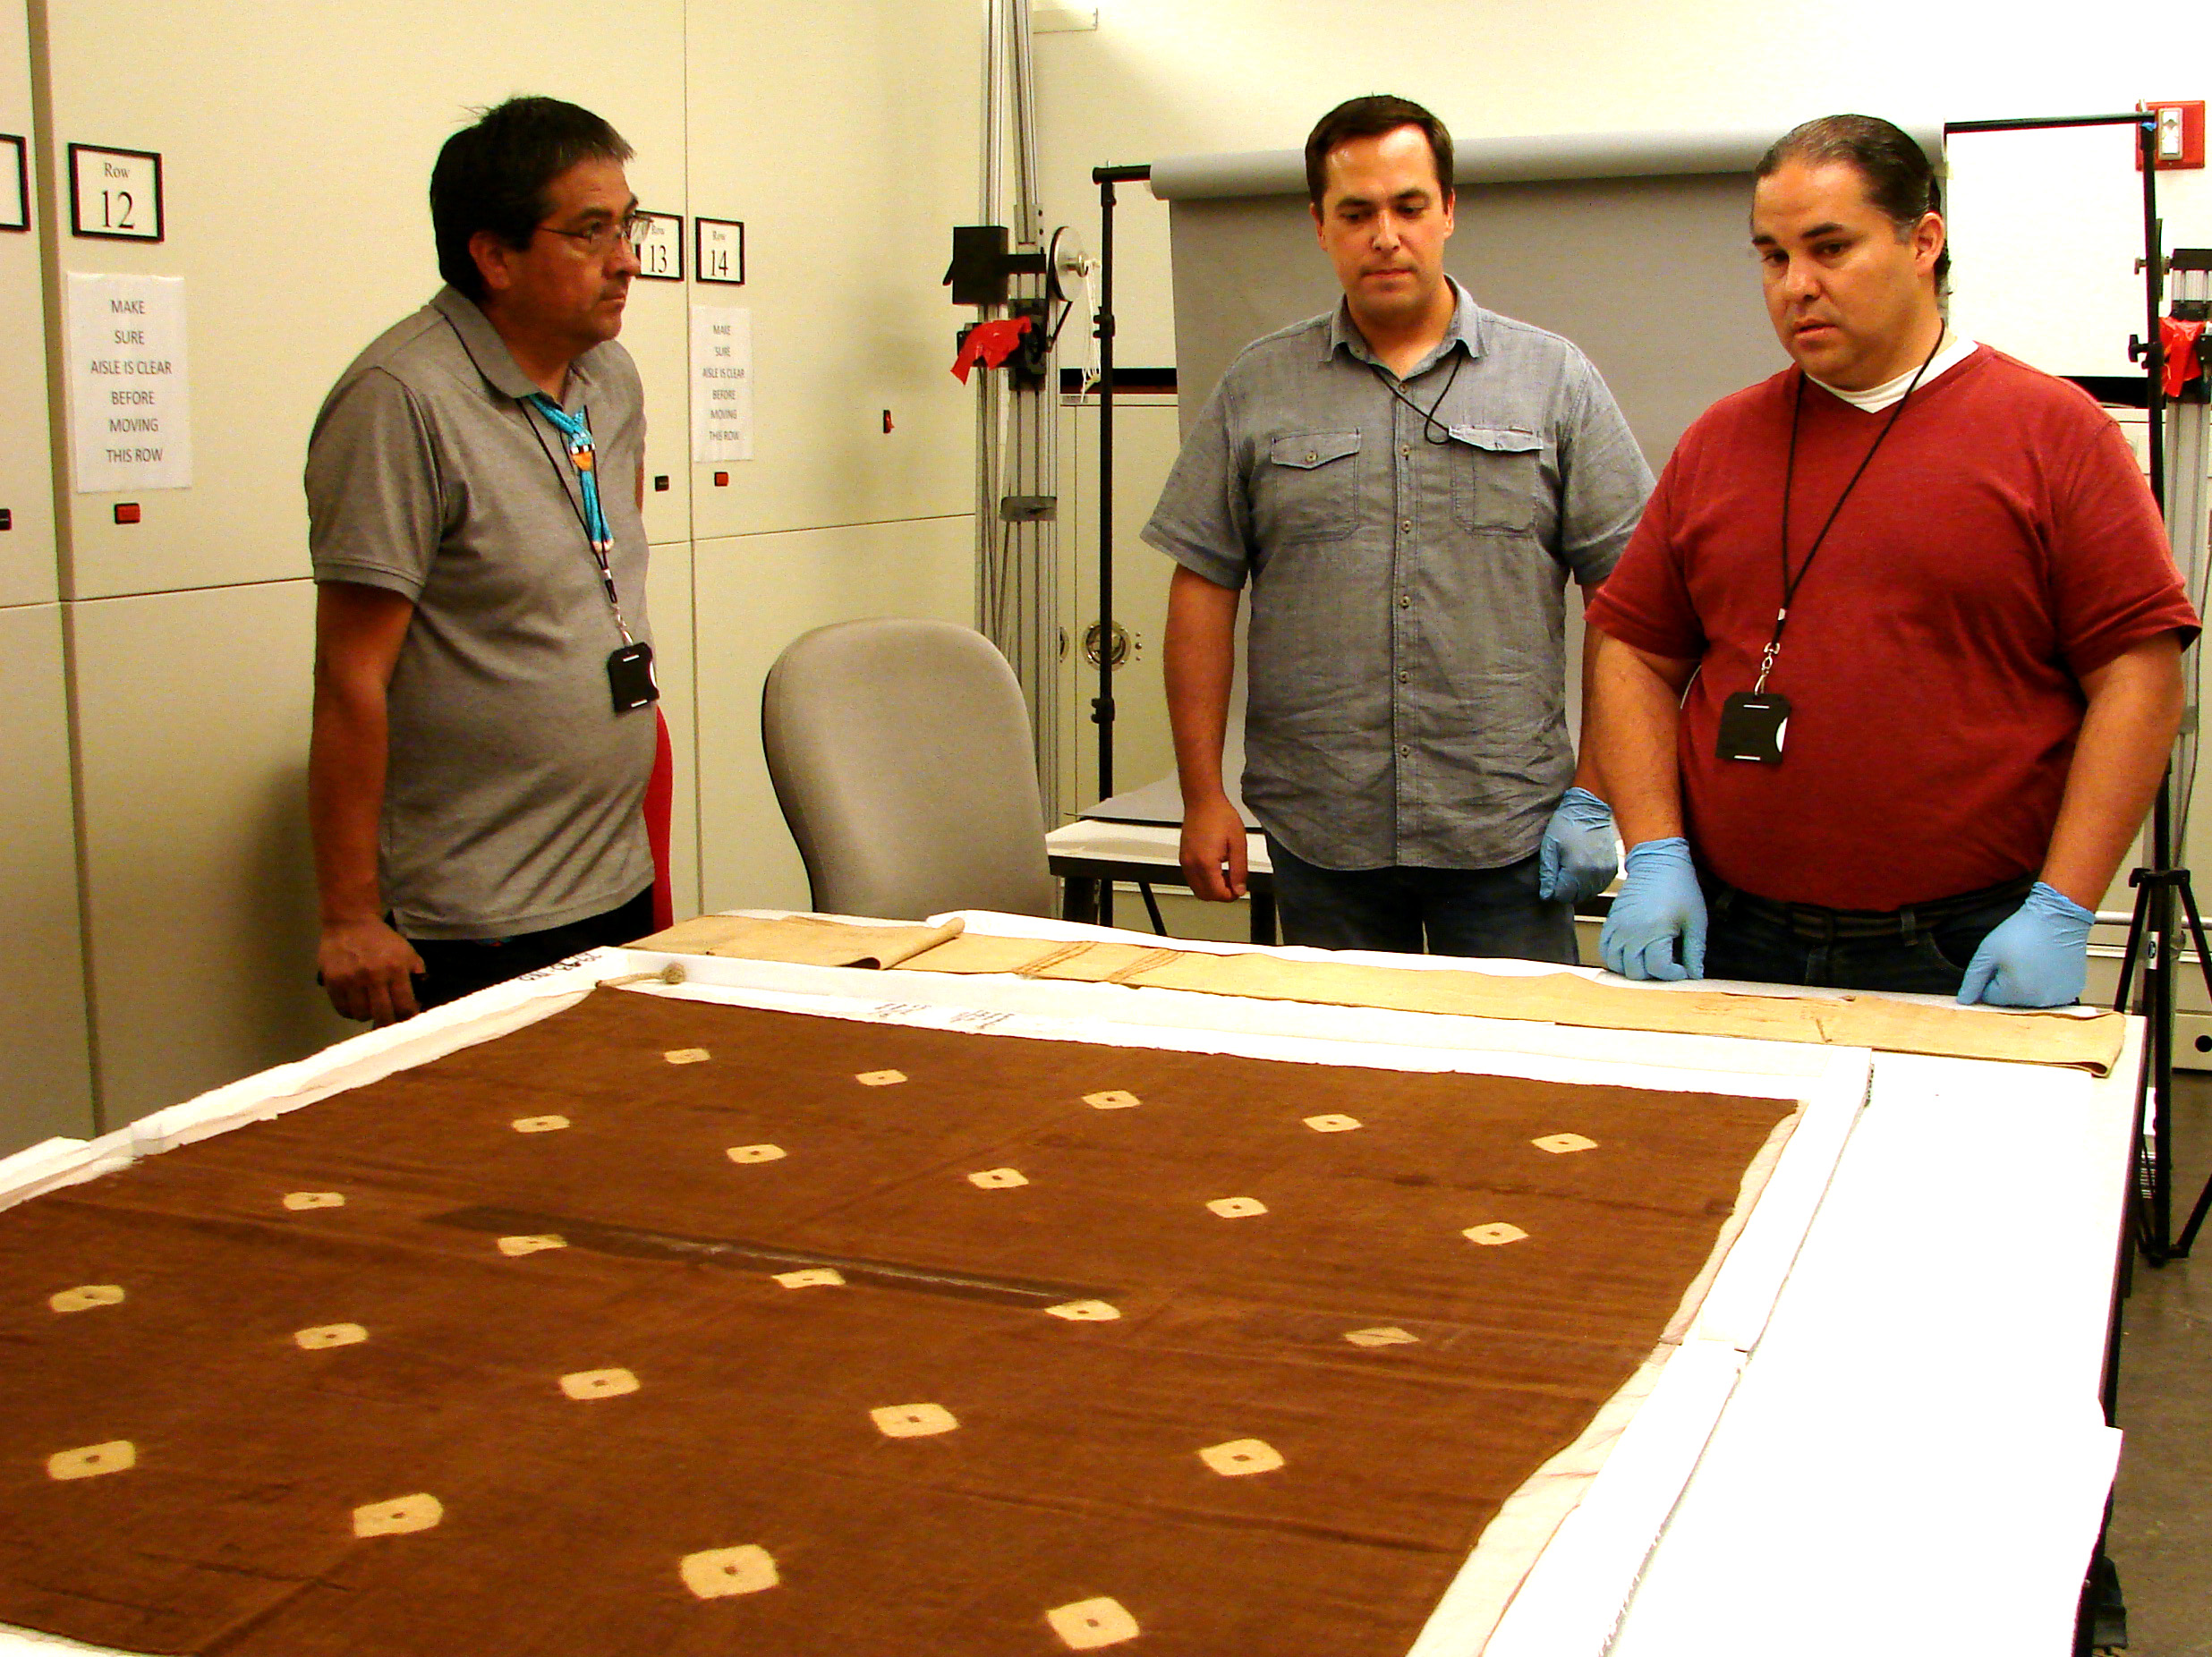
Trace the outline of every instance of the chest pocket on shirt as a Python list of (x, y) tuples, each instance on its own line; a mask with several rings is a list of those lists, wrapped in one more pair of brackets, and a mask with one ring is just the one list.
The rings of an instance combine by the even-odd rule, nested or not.
[(1273, 439), (1264, 473), (1262, 532), (1267, 539), (1284, 543), (1335, 540), (1349, 534), (1358, 520), (1358, 431), (1292, 434)]
[(1542, 480), (1543, 439), (1534, 432), (1510, 428), (1454, 425), (1450, 429), (1452, 504), (1455, 519), (1461, 528), (1476, 532), (1526, 533), (1535, 526)]

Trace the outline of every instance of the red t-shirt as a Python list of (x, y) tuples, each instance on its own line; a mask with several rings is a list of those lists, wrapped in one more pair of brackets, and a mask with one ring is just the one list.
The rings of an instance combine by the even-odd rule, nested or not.
[[(1725, 697), (1751, 688), (1782, 599), (1781, 499), (1799, 372), (1793, 368), (1714, 405), (1681, 438), (1621, 564), (1587, 608), (1588, 620), (1620, 640), (1655, 655), (1702, 663), (1683, 705), (1679, 749), (1688, 834), (1702, 862), (1731, 886), (1780, 900), (1880, 912), (1969, 892), (2039, 870), (2048, 846), (2084, 706), (2079, 678), (2160, 633), (2197, 630), (2152, 498), (2119, 427), (2080, 390), (1985, 346), (1909, 398), (1897, 425), (1846, 502), (1794, 597), (1769, 690), (1792, 704), (1781, 764), (1717, 759), (1717, 723)], [(1794, 572), (1892, 411), (1867, 413), (1809, 382), (1804, 387), (1791, 506), (1790, 566)]]

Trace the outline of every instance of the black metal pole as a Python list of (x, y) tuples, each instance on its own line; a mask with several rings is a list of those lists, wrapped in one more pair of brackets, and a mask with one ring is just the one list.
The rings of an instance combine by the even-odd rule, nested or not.
[(1945, 136), (1960, 132), (1994, 132), (2125, 124), (2141, 126), (2149, 122), (2155, 129), (2156, 117), (2145, 112), (2137, 112), (2074, 116), (2022, 117), (1945, 123), (1944, 129)]
[[(2178, 880), (2178, 893), (2208, 995), (2212, 998), (2212, 946), (2208, 946), (2204, 928), (2185, 870)], [(2212, 1207), (2212, 1177), (2208, 1179), (2183, 1228), (2170, 1248), (2172, 1257), (2189, 1258), (2195, 1240)]]
[[(2177, 1256), (2171, 1228), (2173, 1043), (2176, 1000), (2175, 888), (2169, 878), (2145, 880), (2138, 870), (2139, 909), (2146, 935), (2141, 1005), (2150, 1037), (2140, 1093), (2146, 1096), (2149, 1145), (2148, 1177), (2138, 1183), (2148, 1211), (2141, 1228), (2141, 1247), (2148, 1263), (2160, 1267)], [(2029, 117), (1946, 123), (1944, 134), (2116, 125), (2133, 126), (2141, 175), (2146, 337), (2131, 344), (2131, 357), (2141, 360), (2146, 376), (2148, 468), (2152, 492), (2162, 514), (2166, 505), (2163, 430), (2165, 403), (2160, 311), (2165, 299), (2163, 233), (2157, 208), (2155, 115), (2140, 112), (2077, 116)], [(2177, 867), (2172, 818), (2172, 777), (2170, 765), (2155, 798), (2148, 862), (2151, 872), (2164, 878)]]
[(2165, 486), (2163, 429), (2165, 413), (2164, 357), (2161, 308), (2164, 302), (2165, 259), (2162, 226), (2157, 215), (2156, 175), (2157, 117), (2148, 114), (2139, 116), (2138, 151), (2141, 172), (2145, 234), (2144, 267), (2147, 322), (2144, 353), (2147, 379), (2147, 405), (2149, 475), (2152, 490), (2163, 514), (2165, 503)]
[(1100, 299), (1095, 331), (1100, 343), (1101, 378), (1098, 391), (1098, 476), (1100, 523), (1097, 545), (1099, 687), (1092, 715), (1098, 728), (1097, 766), (1099, 799), (1105, 799), (1112, 794), (1112, 722), (1110, 638), (1112, 617), (1114, 370), (1115, 318), (1113, 304), (1116, 182), (1109, 169), (1098, 169), (1102, 219)]
[[(2153, 1265), (2161, 1266), (2173, 1257), (2172, 1201), (2174, 1159), (2172, 1115), (2174, 1021), (2177, 1005), (2175, 895), (2172, 882), (2159, 881), (2153, 894), (2152, 943), (2145, 982), (2152, 1045), (2151, 1121), (2155, 1175), (2151, 1193), (2150, 1234), (2155, 1246), (2146, 1253)], [(2161, 314), (2164, 286), (2163, 232), (2157, 217), (2156, 186), (2156, 118), (2138, 115), (2137, 148), (2142, 179), (2146, 330), (2141, 352), (2146, 375), (2147, 444), (2150, 487), (2163, 517), (2166, 495), (2163, 437), (2165, 405)], [(2151, 865), (2161, 872), (2176, 865), (2172, 819), (2171, 766), (2160, 783), (2153, 810)]]
[[(1093, 700), (1092, 718), (1098, 729), (1098, 798), (1102, 801), (1113, 794), (1113, 747), (1115, 712), (1112, 681), (1116, 657), (1113, 614), (1114, 457), (1113, 433), (1116, 323), (1113, 302), (1116, 183), (1150, 179), (1150, 166), (1095, 167), (1092, 174), (1101, 191), (1100, 292), (1095, 332), (1100, 343), (1099, 427), (1098, 646), (1098, 693)], [(1113, 888), (1110, 879), (1101, 883), (1099, 923), (1112, 925)]]

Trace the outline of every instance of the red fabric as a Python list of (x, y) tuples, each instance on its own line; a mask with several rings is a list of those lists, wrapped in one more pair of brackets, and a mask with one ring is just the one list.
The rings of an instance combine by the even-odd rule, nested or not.
[(2189, 381), (2204, 372), (2199, 347), (2206, 325), (2200, 321), (2181, 321), (2168, 316), (2160, 319), (2163, 359), (2163, 391), (2167, 398), (2179, 398)]
[(673, 763), (671, 741), (664, 715), (656, 705), (656, 756), (643, 805), (647, 831), (654, 865), (653, 898), (655, 930), (664, 930), (674, 924), (670, 862), (670, 828), (673, 795)]
[[(1591, 622), (1654, 655), (1704, 663), (1684, 704), (1679, 750), (1689, 834), (1701, 858), (1725, 881), (1765, 897), (1881, 911), (1978, 889), (2038, 869), (2048, 845), (2084, 705), (2078, 677), (2164, 632), (2197, 630), (2151, 497), (2118, 427), (2075, 388), (1986, 347), (1916, 395), (1842, 512), (1796, 596), (1770, 689), (1793, 704), (1780, 766), (1717, 760), (1714, 748), (1723, 699), (1752, 685), (1781, 599), (1780, 507), (1795, 369), (1717, 404), (1684, 435), (1619, 566), (1587, 609)], [(1805, 394), (1791, 519), (1791, 567), (1796, 568), (1884, 421), (1811, 386)]]
[(1025, 317), (978, 323), (969, 331), (950, 371), (965, 385), (971, 370), (979, 359), (987, 369), (1000, 367), (1031, 326), (1031, 319)]

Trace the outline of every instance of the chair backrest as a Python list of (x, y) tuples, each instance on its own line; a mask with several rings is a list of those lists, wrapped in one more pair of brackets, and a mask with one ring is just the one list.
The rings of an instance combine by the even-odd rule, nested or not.
[(769, 768), (781, 810), (806, 866), (816, 911), (906, 920), (966, 907), (1049, 916), (1055, 896), (1043, 840), (1045, 829), (1025, 704), (1017, 678), (999, 650), (973, 629), (937, 621), (875, 617), (808, 632), (785, 650), (766, 676), (761, 729)]

